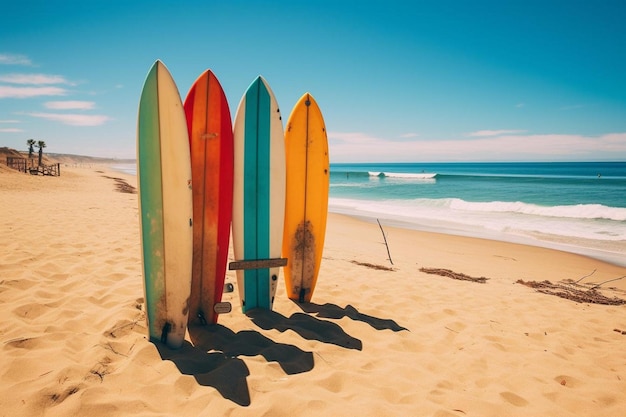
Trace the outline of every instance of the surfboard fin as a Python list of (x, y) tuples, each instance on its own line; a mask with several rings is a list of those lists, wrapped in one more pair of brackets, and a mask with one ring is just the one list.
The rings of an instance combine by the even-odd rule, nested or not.
[(199, 310), (197, 316), (200, 321), (201, 325), (205, 326), (206, 324), (207, 326), (207, 321), (203, 312), (204, 311)]
[(167, 343), (167, 339), (168, 335), (171, 330), (171, 324), (168, 322), (166, 322), (162, 329), (161, 340), (162, 343), (165, 344)]

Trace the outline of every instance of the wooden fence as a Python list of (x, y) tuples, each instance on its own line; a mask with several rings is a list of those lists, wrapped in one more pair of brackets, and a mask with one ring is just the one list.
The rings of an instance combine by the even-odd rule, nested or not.
[(36, 165), (34, 159), (30, 159), (17, 157), (7, 157), (7, 166), (16, 170), (34, 175), (60, 176), (60, 164), (58, 163), (50, 165)]

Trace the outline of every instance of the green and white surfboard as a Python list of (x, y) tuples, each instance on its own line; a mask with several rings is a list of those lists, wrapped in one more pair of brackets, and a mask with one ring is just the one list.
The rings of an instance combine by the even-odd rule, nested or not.
[(188, 135), (184, 110), (178, 90), (168, 70), (161, 61), (156, 61), (150, 70), (145, 81), (139, 104), (137, 138), (137, 167), (144, 290), (148, 329), (150, 340), (165, 343), (172, 348), (180, 348), (184, 340), (187, 322), (191, 280), (192, 256), (192, 204), (191, 167)]

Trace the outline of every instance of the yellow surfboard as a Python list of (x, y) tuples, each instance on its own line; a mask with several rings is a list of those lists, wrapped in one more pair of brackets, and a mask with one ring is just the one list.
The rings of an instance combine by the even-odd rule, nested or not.
[(284, 269), (287, 295), (291, 299), (301, 303), (310, 301), (316, 284), (322, 257), (327, 217), (329, 181), (329, 156), (326, 130), (322, 114), (316, 102), (309, 93), (305, 93), (295, 105), (288, 120), (285, 135), (286, 174), (286, 198), (283, 243), (283, 257), (288, 259), (287, 265)]

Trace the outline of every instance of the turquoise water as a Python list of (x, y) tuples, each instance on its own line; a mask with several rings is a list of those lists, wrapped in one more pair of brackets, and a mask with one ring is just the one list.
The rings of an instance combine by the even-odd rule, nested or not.
[[(389, 224), (418, 229), (489, 238), (552, 247), (590, 255), (626, 265), (626, 162), (591, 162), (577, 163), (441, 163), (399, 164), (331, 164), (330, 211), (385, 221)], [(421, 178), (426, 174), (437, 174), (432, 178)]]

